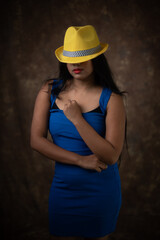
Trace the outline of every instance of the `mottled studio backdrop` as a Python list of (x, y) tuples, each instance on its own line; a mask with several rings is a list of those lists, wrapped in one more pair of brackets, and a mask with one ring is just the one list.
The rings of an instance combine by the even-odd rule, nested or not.
[(114, 240), (157, 239), (160, 234), (159, 222), (160, 216), (160, 161), (159, 157), (160, 151), (160, 140), (159, 135), (160, 113), (159, 109), (160, 103), (160, 72), (159, 59), (160, 31), (158, 22), (160, 13), (158, 1), (124, 0), (70, 0), (66, 1), (56, 0), (22, 1), (18, 0), (12, 1), (6, 0), (4, 6), (1, 5), (1, 43), (0, 47), (1, 73), (0, 77), (1, 121), (1, 211), (4, 239), (36, 239), (43, 240), (48, 239), (48, 196), (54, 172), (54, 162), (33, 151), (30, 147), (29, 140), (31, 120), (35, 99), (43, 80), (57, 75), (57, 61), (54, 55), (54, 50), (63, 44), (64, 31), (71, 25), (83, 25), (90, 24), (94, 25), (101, 41), (109, 43), (109, 50), (105, 54), (113, 71), (117, 83), (121, 90), (125, 90), (129, 92), (125, 102), (128, 120), (128, 139), (130, 159), (125, 152), (119, 171), (122, 184), (122, 205), (116, 230), (110, 239)]

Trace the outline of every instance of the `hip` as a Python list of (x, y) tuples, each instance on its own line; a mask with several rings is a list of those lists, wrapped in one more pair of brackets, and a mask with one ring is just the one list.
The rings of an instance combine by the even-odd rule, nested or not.
[(103, 170), (100, 172), (85, 169), (81, 168), (73, 168), (76, 166), (69, 165), (65, 167), (55, 166), (55, 173), (53, 179), (52, 185), (54, 186), (54, 190), (61, 191), (61, 190), (65, 191), (74, 191), (72, 190), (90, 192), (102, 194), (108, 194), (117, 191), (121, 192), (121, 182), (117, 163), (113, 165), (109, 165), (107, 169)]

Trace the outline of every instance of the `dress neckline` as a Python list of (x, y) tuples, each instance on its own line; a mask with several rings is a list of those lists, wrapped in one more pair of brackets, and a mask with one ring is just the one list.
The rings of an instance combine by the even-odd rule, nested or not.
[[(102, 88), (102, 89), (99, 100), (99, 105), (95, 108), (91, 110), (86, 112), (82, 112), (82, 114), (85, 114), (95, 112), (93, 111), (99, 108), (100, 108), (102, 112), (100, 101), (101, 103), (101, 99), (103, 94), (104, 88)], [(59, 108), (55, 101), (56, 101), (56, 97), (54, 100), (54, 101), (53, 105), (55, 103), (57, 107), (58, 110), (63, 113), (63, 110)]]

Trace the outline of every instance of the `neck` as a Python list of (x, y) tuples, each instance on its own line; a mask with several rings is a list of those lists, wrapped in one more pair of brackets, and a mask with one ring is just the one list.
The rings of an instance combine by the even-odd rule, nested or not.
[(72, 82), (72, 86), (76, 91), (77, 89), (80, 90), (84, 91), (89, 89), (93, 87), (94, 85), (95, 87), (95, 82), (94, 77), (95, 76), (91, 75), (90, 76), (84, 79), (73, 78)]

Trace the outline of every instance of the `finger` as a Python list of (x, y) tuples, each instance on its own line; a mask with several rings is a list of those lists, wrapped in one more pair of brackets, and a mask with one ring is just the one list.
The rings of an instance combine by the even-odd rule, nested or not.
[(67, 100), (71, 103), (77, 103), (78, 104), (76, 100), (73, 100), (69, 99)]
[(104, 166), (104, 169), (108, 168), (108, 165), (106, 163)]
[(68, 104), (64, 104), (64, 108), (67, 108)]
[(68, 99), (69, 102), (76, 102), (76, 100)]
[(103, 170), (104, 169), (108, 168), (108, 165), (103, 163), (101, 163), (100, 166)]
[(101, 172), (103, 170), (99, 167), (96, 168), (97, 172)]
[(72, 102), (72, 100), (68, 99), (66, 104), (69, 106)]
[(98, 161), (99, 166), (104, 167), (109, 166), (107, 164), (101, 161)]

